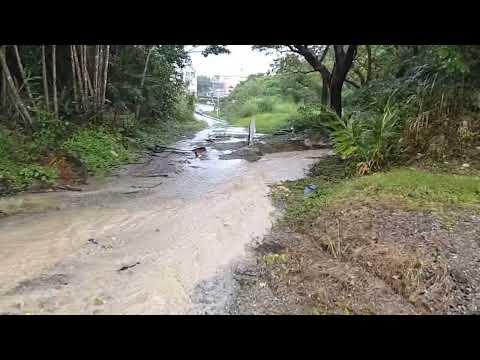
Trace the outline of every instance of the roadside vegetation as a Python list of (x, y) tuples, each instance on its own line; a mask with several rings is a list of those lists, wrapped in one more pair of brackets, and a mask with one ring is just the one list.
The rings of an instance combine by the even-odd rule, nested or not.
[(257, 130), (262, 133), (270, 134), (290, 128), (294, 120), (298, 118), (298, 108), (303, 105), (318, 102), (320, 98), (318, 74), (307, 75), (290, 73), (285, 68), (284, 61), (279, 61), (274, 67), (274, 73), (266, 75), (262, 74), (252, 75), (236, 87), (228, 97), (221, 102), (220, 107), (221, 115), (236, 126), (244, 127), (248, 126), (251, 120), (255, 118)]
[[(272, 198), (283, 213), (267, 239), (268, 243), (258, 247), (259, 284), (267, 284), (276, 299), (282, 299), (285, 309), (265, 309), (267, 313), (291, 312), (293, 308), (311, 314), (451, 314), (478, 313), (480, 244), (475, 240), (480, 234), (480, 157), (479, 84), (480, 77), (477, 46), (358, 46), (344, 81), (340, 105), (332, 100), (331, 87), (318, 91), (319, 97), (312, 101), (299, 102), (296, 113), (285, 126), (300, 131), (313, 129), (331, 139), (336, 155), (324, 158), (314, 165), (306, 178), (272, 185)], [(292, 54), (280, 61), (289, 62), (290, 71), (297, 73), (309, 67), (318, 73), (326, 69), (330, 71), (339, 59), (331, 51), (325, 55), (325, 47), (284, 45), (268, 48), (290, 50)], [(319, 63), (312, 65), (313, 61), (307, 54), (313, 54)]]
[[(107, 175), (115, 167), (132, 161), (140, 155), (146, 145), (170, 143), (201, 128), (203, 124), (194, 119), (195, 98), (187, 94), (181, 70), (189, 60), (184, 45), (138, 46), (116, 46), (103, 45), (81, 46), (68, 45), (56, 46), (31, 46), (3, 45), (0, 49), (0, 195), (30, 188), (48, 188), (55, 184), (69, 184), (84, 180), (89, 175)], [(216, 45), (206, 49), (206, 54), (218, 51)]]

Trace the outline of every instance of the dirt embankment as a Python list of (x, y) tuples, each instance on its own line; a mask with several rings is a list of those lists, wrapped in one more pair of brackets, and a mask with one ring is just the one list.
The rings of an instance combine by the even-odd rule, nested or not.
[(251, 262), (240, 265), (235, 275), (240, 285), (235, 300), (231, 306), (231, 313), (240, 314), (480, 314), (480, 216), (474, 211), (455, 211), (457, 220), (454, 225), (446, 226), (441, 218), (431, 213), (404, 209), (394, 202), (347, 199), (324, 208), (319, 215), (306, 220), (302, 224), (279, 222), (265, 239), (253, 248)]

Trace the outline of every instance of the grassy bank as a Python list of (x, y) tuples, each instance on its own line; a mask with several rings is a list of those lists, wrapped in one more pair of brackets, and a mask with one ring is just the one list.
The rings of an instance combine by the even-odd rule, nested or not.
[[(479, 236), (478, 216), (480, 209), (480, 177), (476, 175), (462, 175), (402, 167), (359, 178), (348, 163), (335, 157), (322, 160), (313, 167), (309, 177), (295, 181), (288, 181), (272, 187), (272, 195), (277, 205), (283, 208), (284, 214), (265, 241), (257, 250), (259, 269), (258, 282), (267, 285), (275, 298), (281, 299), (285, 309), (264, 309), (266, 313), (289, 313), (293, 311), (310, 314), (473, 314), (478, 306), (475, 293), (468, 290), (477, 287), (480, 277), (477, 264), (480, 260), (480, 245), (474, 240)], [(319, 188), (309, 196), (304, 195), (305, 186), (316, 184)], [(242, 291), (257, 294), (259, 286), (246, 285)], [(260, 304), (254, 304), (256, 312)]]
[(43, 130), (31, 137), (5, 128), (0, 129), (0, 194), (10, 193), (32, 188), (46, 188), (58, 183), (69, 183), (85, 178), (89, 175), (100, 176), (108, 175), (112, 169), (132, 161), (138, 157), (146, 146), (157, 144), (170, 144), (184, 136), (191, 135), (206, 125), (194, 119), (189, 112), (183, 119), (160, 122), (144, 122), (140, 125), (125, 121), (123, 126), (113, 125), (107, 121), (85, 127), (65, 121), (54, 120), (50, 118), (43, 122)]
[(287, 127), (289, 123), (297, 114), (297, 106), (292, 103), (285, 102), (283, 103), (276, 103), (272, 106), (272, 110), (264, 112), (254, 111), (250, 114), (246, 116), (234, 116), (227, 117), (232, 125), (240, 127), (248, 127), (252, 119), (255, 118), (257, 131), (261, 133), (270, 134)]
[[(408, 168), (399, 168), (363, 177), (349, 177), (346, 172), (334, 174), (330, 177), (322, 174), (295, 181), (283, 183), (274, 193), (274, 198), (279, 201), (283, 201), (287, 209), (286, 219), (299, 224), (320, 214), (323, 209), (340, 205), (346, 201), (362, 203), (374, 203), (393, 204), (397, 207), (406, 210), (430, 212), (441, 215), (453, 209), (466, 208), (472, 209), (480, 207), (480, 177), (442, 173), (434, 173), (424, 170)], [(310, 197), (304, 198), (304, 187), (311, 184), (318, 185), (318, 190)], [(325, 165), (314, 170), (316, 174), (326, 172), (331, 174), (332, 170)]]

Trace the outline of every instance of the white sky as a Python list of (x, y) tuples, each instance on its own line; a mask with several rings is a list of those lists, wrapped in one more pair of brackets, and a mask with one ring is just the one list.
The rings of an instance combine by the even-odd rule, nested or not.
[(252, 45), (229, 45), (226, 47), (230, 50), (231, 54), (211, 55), (205, 57), (200, 53), (191, 53), (192, 65), (198, 75), (213, 76), (213, 75), (232, 76), (247, 76), (251, 74), (263, 73), (268, 71), (275, 57), (258, 52), (251, 49)]

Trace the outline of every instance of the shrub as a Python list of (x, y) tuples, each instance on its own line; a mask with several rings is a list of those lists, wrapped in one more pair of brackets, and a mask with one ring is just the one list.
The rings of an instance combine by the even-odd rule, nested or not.
[(325, 106), (317, 104), (312, 104), (301, 106), (298, 110), (298, 114), (292, 121), (293, 127), (297, 130), (313, 129), (323, 133), (326, 132), (327, 126), (337, 119), (337, 115)]
[(269, 97), (261, 97), (263, 98), (259, 98), (256, 102), (258, 110), (260, 113), (264, 113), (271, 112), (274, 110), (275, 102), (275, 98)]
[(242, 117), (252, 116), (258, 113), (259, 111), (257, 103), (253, 100), (250, 100), (242, 104), (238, 110), (238, 117), (244, 118)]
[(88, 170), (96, 174), (106, 174), (110, 168), (122, 164), (130, 159), (128, 151), (122, 142), (122, 138), (118, 133), (110, 132), (103, 128), (89, 129), (80, 129), (62, 145), (62, 149), (84, 162)]
[(397, 153), (402, 130), (397, 111), (388, 104), (382, 113), (356, 113), (343, 119), (334, 118), (328, 125), (330, 129), (336, 151), (343, 159), (352, 158), (358, 160), (359, 173), (366, 173), (372, 170), (376, 170), (388, 164), (394, 157)]

